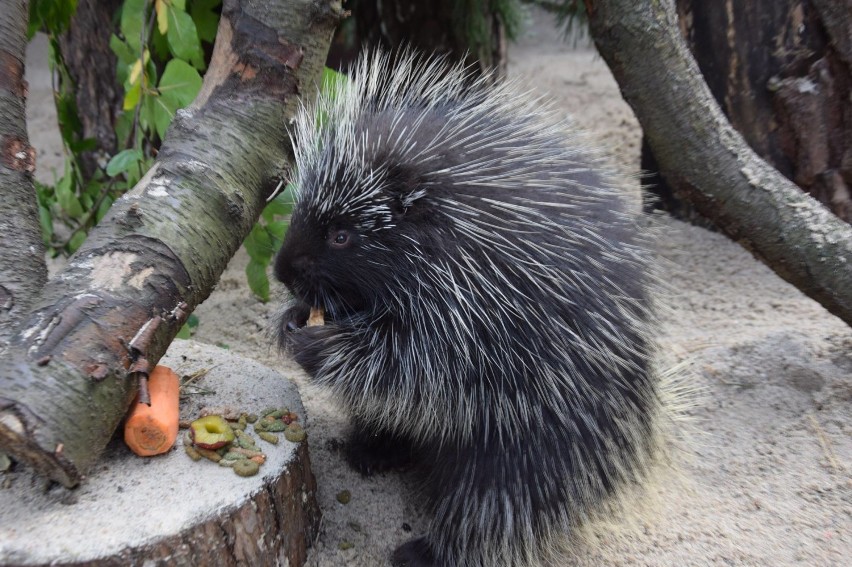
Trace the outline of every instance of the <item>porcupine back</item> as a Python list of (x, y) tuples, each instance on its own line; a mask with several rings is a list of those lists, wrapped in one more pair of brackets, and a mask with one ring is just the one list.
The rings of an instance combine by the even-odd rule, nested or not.
[[(387, 55), (362, 58), (351, 81), (299, 113), (295, 127), (297, 197), (290, 230), (310, 254), (308, 239), (339, 226), (351, 227), (359, 235), (356, 249), (342, 261), (317, 258), (303, 277), (285, 283), (301, 301), (324, 306), (330, 320), (348, 330), (316, 364), (315, 382), (330, 387), (363, 422), (458, 451), (481, 442), (517, 458), (512, 475), (533, 479), (540, 468), (548, 472), (514, 499), (528, 516), (512, 529), (528, 540), (587, 519), (619, 487), (641, 478), (655, 445), (655, 423), (660, 405), (656, 380), (650, 368), (651, 330), (649, 255), (619, 183), (580, 134), (539, 100), (519, 92), (516, 84), (492, 86), (436, 59), (423, 61), (403, 55), (391, 70)], [(529, 552), (496, 540), (497, 552), (522, 557)], [(442, 483), (438, 469), (433, 482)]]

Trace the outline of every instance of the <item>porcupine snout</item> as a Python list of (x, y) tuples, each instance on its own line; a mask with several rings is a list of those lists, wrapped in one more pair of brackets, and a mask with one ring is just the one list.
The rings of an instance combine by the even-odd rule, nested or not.
[(313, 239), (288, 233), (275, 259), (274, 270), (275, 277), (284, 284), (291, 292), (295, 293), (297, 287), (311, 280), (314, 268), (316, 253), (309, 245)]

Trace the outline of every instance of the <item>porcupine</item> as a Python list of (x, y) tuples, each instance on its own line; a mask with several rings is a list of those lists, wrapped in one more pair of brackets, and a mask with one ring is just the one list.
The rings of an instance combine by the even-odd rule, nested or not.
[[(585, 141), (541, 102), (508, 83), (494, 86), (438, 59), (420, 59), (408, 53), (392, 64), (388, 55), (363, 56), (353, 70), (351, 81), (299, 113), (294, 129), (296, 198), (288, 232), (275, 261), (275, 273), (295, 297), (280, 323), (280, 341), (317, 384), (331, 389), (352, 415), (354, 427), (349, 443), (349, 460), (363, 472), (399, 465), (411, 458), (423, 469), (433, 518), (428, 532), (398, 547), (391, 558), (394, 565), (488, 566), (534, 564), (559, 534), (569, 532), (615, 500), (624, 488), (641, 481), (656, 445), (656, 424), (662, 403), (651, 361), (653, 319), (649, 248), (618, 180)], [(325, 309), (324, 326), (305, 326), (311, 306)]]

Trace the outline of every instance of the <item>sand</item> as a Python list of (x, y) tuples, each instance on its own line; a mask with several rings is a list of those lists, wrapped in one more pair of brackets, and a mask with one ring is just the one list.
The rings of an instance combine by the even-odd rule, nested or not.
[[(852, 330), (721, 235), (664, 218), (658, 220), (665, 280), (671, 284), (670, 310), (664, 315), (661, 364), (688, 363), (691, 382), (703, 392), (699, 405), (688, 412), (691, 438), (677, 464), (680, 481), (656, 484), (657, 510), (641, 518), (638, 529), (600, 538), (596, 543), (576, 546), (571, 565), (671, 565), (840, 566), (852, 559)], [(348, 468), (338, 450), (345, 435), (346, 417), (326, 394), (311, 390), (305, 377), (279, 356), (268, 334), (285, 293), (278, 288), (278, 299), (264, 305), (250, 295), (243, 271), (248, 258), (241, 252), (234, 258), (211, 297), (195, 311), (201, 321), (194, 339), (227, 347), (235, 353), (283, 370), (298, 383), (310, 421), (310, 445), (324, 519), (307, 564), (315, 567), (385, 565), (393, 547), (428, 528), (411, 478), (396, 473), (363, 478)], [(641, 130), (604, 63), (587, 45), (561, 44), (546, 18), (536, 16), (531, 32), (510, 49), (510, 73), (531, 88), (548, 95), (628, 170), (637, 171)], [(39, 176), (50, 178), (50, 167), (62, 166), (47, 135), (49, 123), (30, 121), (32, 143), (38, 148)], [(35, 88), (43, 84), (31, 79), (30, 114), (44, 118), (49, 98)], [(351, 491), (351, 501), (344, 506), (334, 498), (342, 489)], [(38, 64), (35, 49), (29, 72), (38, 74)], [(342, 542), (354, 544), (348, 549), (339, 549)]]

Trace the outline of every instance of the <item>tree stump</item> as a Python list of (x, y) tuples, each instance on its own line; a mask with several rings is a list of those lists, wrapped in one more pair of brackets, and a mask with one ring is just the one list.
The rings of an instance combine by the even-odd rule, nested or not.
[[(90, 565), (99, 566), (184, 565), (188, 566), (265, 565), (302, 565), (317, 530), (320, 517), (314, 476), (311, 471), (307, 440), (295, 444), (281, 437), (277, 446), (258, 440), (268, 458), (256, 476), (246, 478), (205, 459), (194, 463), (184, 452), (184, 431), (180, 433), (175, 447), (167, 454), (143, 459), (132, 454), (118, 434), (82, 486), (70, 490), (36, 477), (27, 469), (0, 474), (0, 565)], [(301, 424), (306, 425), (305, 411), (294, 384), (275, 371), (216, 347), (177, 339), (161, 362), (182, 376), (206, 369), (208, 373), (196, 381), (198, 392), (181, 398), (181, 421), (196, 419), (204, 406), (229, 406), (248, 413), (260, 413), (265, 407), (286, 407), (298, 414)]]

